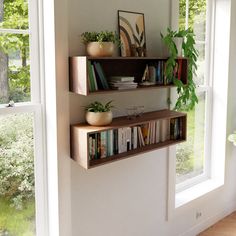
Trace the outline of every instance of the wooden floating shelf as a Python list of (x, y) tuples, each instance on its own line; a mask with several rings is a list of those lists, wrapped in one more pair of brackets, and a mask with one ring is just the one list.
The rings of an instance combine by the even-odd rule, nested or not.
[[(95, 167), (106, 164), (116, 161), (139, 155), (139, 154), (166, 147), (180, 143), (186, 140), (186, 127), (187, 117), (185, 113), (183, 113), (167, 110), (161, 110), (159, 111), (149, 112), (145, 113), (141, 116), (131, 120), (126, 117), (122, 117), (114, 118), (112, 122), (109, 126), (99, 127), (91, 126), (85, 123), (81, 124), (76, 124), (71, 126), (71, 157), (83, 167), (86, 169), (94, 168)], [(161, 120), (168, 120), (176, 118), (181, 119), (182, 124), (181, 131), (182, 135), (181, 138), (176, 139), (172, 140), (168, 139), (163, 142), (159, 142), (154, 144), (150, 144), (131, 150), (117, 154), (104, 158), (89, 160), (89, 147), (88, 142), (90, 134), (102, 132), (102, 131), (113, 130), (125, 127), (132, 127), (137, 126), (154, 121)]]
[[(174, 87), (173, 84), (164, 85), (144, 86), (140, 86), (135, 89), (113, 90), (107, 90), (89, 91), (88, 65), (88, 61), (93, 62), (99, 62), (107, 79), (112, 76), (134, 76), (136, 82), (141, 82), (142, 77), (147, 64), (154, 63), (161, 61), (165, 61), (168, 59), (165, 57), (97, 57), (77, 56), (73, 56), (75, 57), (70, 57), (69, 61), (70, 69), (69, 68), (70, 76), (70, 91), (78, 94), (87, 96), (92, 94), (111, 93), (117, 93), (121, 92), (146, 90), (155, 89)], [(181, 57), (176, 60), (182, 60), (181, 80), (183, 84), (187, 84), (187, 73), (188, 59)]]

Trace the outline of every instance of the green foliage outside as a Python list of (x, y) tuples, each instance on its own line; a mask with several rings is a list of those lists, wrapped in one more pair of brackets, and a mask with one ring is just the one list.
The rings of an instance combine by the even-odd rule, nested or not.
[(24, 206), (22, 210), (15, 210), (17, 209), (11, 207), (10, 204), (9, 200), (0, 197), (0, 235), (3, 236), (7, 235), (8, 236), (34, 236), (35, 234), (35, 212), (34, 201), (30, 201)]
[[(30, 67), (28, 63), (29, 59), (29, 34), (5, 34), (1, 33), (0, 36), (0, 49), (4, 54), (8, 55), (9, 60), (8, 73), (9, 85), (9, 89), (10, 95), (9, 100), (13, 100), (16, 102), (30, 101)], [(0, 24), (0, 28), (28, 30), (28, 0), (4, 0), (4, 14), (3, 20)], [(19, 63), (15, 63), (18, 65), (11, 65), (11, 61), (19, 61)]]
[[(198, 127), (195, 127), (195, 109), (188, 111), (187, 134), (187, 142), (177, 145), (176, 173), (177, 175), (177, 183), (183, 181), (190, 176), (192, 177), (198, 174), (203, 170), (204, 154), (204, 123), (198, 125)], [(193, 30), (196, 35), (196, 40), (205, 41), (205, 34), (206, 12), (206, 0), (201, 0), (197, 1), (193, 0), (189, 0), (189, 9), (188, 27)], [(180, 0), (179, 26), (180, 31), (186, 28), (185, 22), (186, 16), (186, 0)], [(205, 52), (204, 45), (200, 49), (199, 54), (198, 63), (204, 62), (204, 56)], [(204, 109), (205, 104), (204, 100), (200, 100), (198, 106), (203, 108), (199, 110), (204, 114), (205, 110)], [(197, 129), (201, 129), (201, 132), (198, 132), (199, 136), (197, 141), (196, 136)], [(193, 78), (198, 85), (201, 78)], [(197, 150), (198, 157), (195, 152), (193, 152)], [(196, 162), (196, 158), (198, 158), (198, 163)], [(198, 68), (202, 68), (198, 64)]]
[(25, 230), (30, 227), (28, 224), (32, 225), (32, 221), (35, 215), (34, 204), (34, 169), (33, 136), (33, 119), (31, 114), (17, 114), (15, 115), (9, 115), (0, 117), (0, 188), (0, 234), (4, 230), (12, 232), (11, 236), (32, 235), (34, 234), (19, 234), (13, 233), (15, 230), (21, 232), (22, 223), (28, 225)]

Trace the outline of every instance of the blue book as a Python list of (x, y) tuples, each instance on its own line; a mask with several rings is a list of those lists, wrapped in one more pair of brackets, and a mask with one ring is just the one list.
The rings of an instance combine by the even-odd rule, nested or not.
[(104, 89), (109, 89), (109, 86), (104, 73), (102, 68), (99, 62), (94, 62), (94, 65), (97, 72), (99, 78), (101, 82)]

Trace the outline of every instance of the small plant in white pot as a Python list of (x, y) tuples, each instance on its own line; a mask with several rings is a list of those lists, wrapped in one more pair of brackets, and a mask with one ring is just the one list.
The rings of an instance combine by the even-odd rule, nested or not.
[(113, 116), (112, 115), (111, 108), (113, 108), (112, 104), (111, 106), (112, 101), (110, 101), (103, 105), (103, 104), (97, 101), (94, 102), (85, 107), (86, 113), (86, 120), (90, 125), (97, 126), (104, 126), (110, 124), (112, 121)]
[(120, 45), (120, 41), (116, 33), (111, 31), (102, 31), (100, 32), (86, 32), (82, 33), (81, 38), (82, 36), (82, 42), (85, 44), (87, 53), (90, 56), (95, 56), (99, 57), (112, 56), (114, 52), (115, 46), (115, 44)]

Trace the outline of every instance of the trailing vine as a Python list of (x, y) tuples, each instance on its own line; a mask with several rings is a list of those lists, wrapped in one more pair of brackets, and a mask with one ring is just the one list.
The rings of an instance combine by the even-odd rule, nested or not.
[[(196, 93), (196, 85), (194, 81), (193, 82), (193, 77), (196, 73), (197, 68), (197, 64), (198, 52), (195, 47), (195, 43), (194, 34), (192, 30), (190, 29), (178, 31), (173, 31), (168, 28), (166, 36), (161, 35), (162, 40), (167, 47), (169, 51), (170, 55), (166, 63), (165, 75), (168, 81), (172, 81), (177, 86), (177, 90), (178, 96), (174, 109), (177, 110), (188, 111), (194, 109), (195, 105), (199, 102)], [(183, 84), (182, 81), (174, 77), (174, 70), (176, 66), (176, 60), (178, 53), (174, 40), (175, 37), (183, 37), (184, 39), (182, 46), (183, 52), (184, 57), (188, 58), (188, 80), (187, 84)]]

